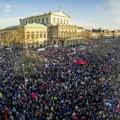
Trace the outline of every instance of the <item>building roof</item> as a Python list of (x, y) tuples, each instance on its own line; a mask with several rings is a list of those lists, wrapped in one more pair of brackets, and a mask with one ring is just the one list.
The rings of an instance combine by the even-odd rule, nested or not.
[(70, 19), (70, 16), (61, 10), (57, 11), (59, 12), (53, 12), (50, 14), (61, 16), (65, 17), (69, 17)]
[(16, 29), (22, 27), (47, 27), (47, 26), (43, 24), (31, 23), (33, 24), (20, 25), (16, 25), (7, 27), (1, 30), (7, 30)]
[(15, 26), (10, 26), (3, 29), (1, 30), (4, 30), (15, 29), (23, 26), (21, 25), (13, 25)]
[(70, 19), (70, 16), (66, 14), (66, 13), (61, 10), (57, 11), (59, 12), (53, 12), (45, 13), (40, 15), (30, 16), (26, 18), (20, 19), (21, 20), (32, 18), (44, 16), (49, 15), (56, 15), (65, 17), (69, 17)]
[(92, 29), (92, 32), (102, 32), (101, 28), (97, 29)]
[(76, 27), (80, 29), (85, 29), (82, 27)]

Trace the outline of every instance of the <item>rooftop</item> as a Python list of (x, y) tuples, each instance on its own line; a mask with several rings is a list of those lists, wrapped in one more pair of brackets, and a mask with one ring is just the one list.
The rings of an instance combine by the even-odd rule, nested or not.
[[(64, 15), (70, 18), (70, 16), (64, 12), (64, 11), (60, 9), (59, 11), (55, 12), (51, 12), (45, 13), (40, 15), (30, 16), (26, 18), (22, 18), (22, 20), (32, 18), (43, 16), (48, 15), (54, 14), (55, 15), (59, 15), (63, 16), (61, 15), (65, 16)], [(21, 20), (21, 19), (20, 18), (20, 20)]]
[(20, 25), (16, 25), (7, 27), (1, 30), (5, 30), (16, 29), (22, 27), (48, 27), (46, 26), (47, 25), (34, 23), (32, 24)]

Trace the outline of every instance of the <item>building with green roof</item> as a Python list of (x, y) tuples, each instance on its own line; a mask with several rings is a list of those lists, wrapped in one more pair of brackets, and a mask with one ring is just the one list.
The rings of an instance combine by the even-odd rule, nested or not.
[(3, 47), (4, 45), (9, 46), (16, 45), (16, 42), (18, 45), (18, 43), (28, 47), (28, 46), (31, 47), (32, 47), (33, 44), (33, 47), (39, 46), (37, 47), (44, 45), (46, 42), (47, 44), (47, 26), (43, 24), (32, 23), (34, 24), (20, 25), (10, 26), (5, 28), (1, 30), (0, 29), (0, 34), (1, 42), (0, 42)]

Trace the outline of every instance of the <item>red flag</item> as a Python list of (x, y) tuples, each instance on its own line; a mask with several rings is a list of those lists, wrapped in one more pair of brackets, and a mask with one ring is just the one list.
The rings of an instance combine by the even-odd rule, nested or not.
[(85, 60), (76, 60), (76, 64), (82, 64), (83, 65), (87, 63), (87, 61)]

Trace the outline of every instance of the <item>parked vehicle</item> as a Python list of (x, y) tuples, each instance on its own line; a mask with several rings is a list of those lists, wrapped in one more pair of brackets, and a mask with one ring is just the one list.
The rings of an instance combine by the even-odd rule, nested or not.
[(44, 51), (46, 49), (44, 48), (39, 48), (38, 47), (37, 52)]
[(59, 46), (57, 45), (52, 45), (45, 47), (46, 50), (59, 48)]

